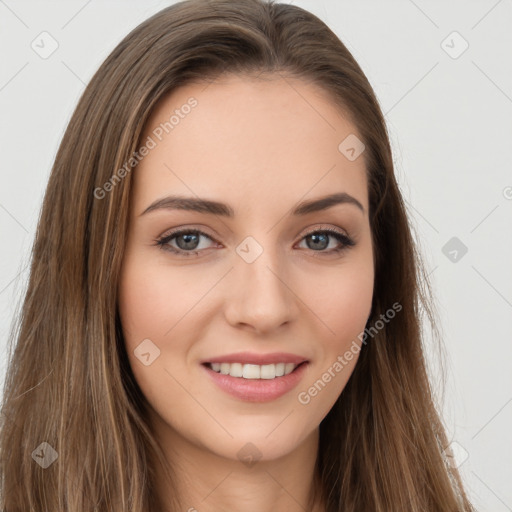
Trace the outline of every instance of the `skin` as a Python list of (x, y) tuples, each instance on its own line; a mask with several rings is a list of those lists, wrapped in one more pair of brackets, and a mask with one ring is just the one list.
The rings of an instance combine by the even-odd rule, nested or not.
[[(177, 466), (177, 489), (185, 510), (205, 512), (236, 510), (242, 512), (304, 512), (313, 485), (320, 424), (346, 385), (357, 361), (357, 353), (307, 405), (298, 402), (298, 394), (309, 389), (350, 347), (364, 329), (371, 310), (374, 273), (366, 172), (363, 156), (351, 162), (337, 149), (341, 141), (358, 130), (340, 112), (323, 90), (302, 80), (270, 75), (265, 79), (228, 75), (208, 84), (191, 84), (175, 89), (155, 107), (142, 140), (193, 96), (199, 103), (139, 163), (133, 174), (129, 232), (119, 285), (119, 308), (128, 356), (136, 379), (150, 406), (150, 423), (168, 458)], [(261, 353), (288, 352), (304, 356), (310, 361), (298, 386), (278, 399), (263, 403), (245, 401), (228, 395), (213, 383), (199, 362), (207, 358), (242, 351)], [(236, 212), (233, 219), (192, 211), (160, 209), (141, 215), (152, 202), (173, 193), (227, 202)], [(340, 204), (326, 210), (294, 218), (288, 212), (301, 201), (325, 196), (334, 192), (347, 192), (363, 205), (364, 213), (352, 204)], [(199, 229), (206, 232), (186, 257), (163, 250), (155, 241), (175, 228)], [(309, 233), (331, 227), (352, 237), (355, 245), (337, 254), (331, 251), (342, 244), (331, 236), (315, 246)], [(253, 263), (247, 263), (235, 250), (248, 235), (254, 238), (264, 251)], [(147, 338), (160, 350), (160, 355), (146, 367), (133, 352)], [(256, 446), (262, 457), (250, 467), (239, 460), (237, 452), (249, 442)], [(165, 501), (172, 495), (172, 490), (161, 475), (157, 488)], [(188, 250), (183, 235), (167, 243), (176, 249)], [(324, 510), (322, 503), (315, 503), (315, 510)]]

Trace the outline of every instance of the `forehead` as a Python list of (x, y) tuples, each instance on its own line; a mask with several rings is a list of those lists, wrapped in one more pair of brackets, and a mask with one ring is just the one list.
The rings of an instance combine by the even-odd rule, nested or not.
[(227, 75), (210, 82), (189, 84), (176, 89), (159, 101), (146, 125), (141, 143), (152, 147), (142, 159), (134, 171), (135, 202), (139, 211), (145, 204), (168, 193), (218, 198), (237, 206), (273, 203), (278, 206), (281, 200), (294, 204), (301, 199), (335, 192), (346, 192), (357, 197), (367, 211), (367, 193), (366, 170), (363, 155), (351, 161), (338, 148), (347, 137), (360, 137), (356, 127), (347, 119), (325, 91), (314, 84), (297, 79), (278, 75), (258, 77)]

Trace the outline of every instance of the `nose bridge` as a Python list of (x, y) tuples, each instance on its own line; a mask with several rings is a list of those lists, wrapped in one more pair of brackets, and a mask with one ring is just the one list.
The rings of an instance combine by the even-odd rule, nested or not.
[(272, 236), (268, 235), (260, 243), (255, 237), (249, 236), (236, 247), (236, 255), (233, 276), (235, 283), (228, 308), (230, 322), (248, 324), (261, 331), (277, 327), (291, 318), (293, 302), (293, 295), (287, 285), (284, 255), (272, 241)]

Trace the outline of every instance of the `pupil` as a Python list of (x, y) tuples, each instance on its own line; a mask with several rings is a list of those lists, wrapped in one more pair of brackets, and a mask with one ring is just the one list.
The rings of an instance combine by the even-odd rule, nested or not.
[[(177, 238), (178, 242), (181, 238), (185, 240), (185, 244), (182, 244), (178, 243), (181, 249), (192, 249), (196, 248), (198, 235), (196, 234), (184, 234)], [(190, 240), (194, 238), (197, 240), (190, 241)]]
[[(327, 236), (324, 234), (319, 235), (317, 234), (313, 234), (315, 235), (311, 235), (311, 237), (313, 240), (313, 241), (317, 240), (317, 242), (319, 238), (323, 238), (325, 243)], [(325, 248), (324, 246), (323, 248)]]

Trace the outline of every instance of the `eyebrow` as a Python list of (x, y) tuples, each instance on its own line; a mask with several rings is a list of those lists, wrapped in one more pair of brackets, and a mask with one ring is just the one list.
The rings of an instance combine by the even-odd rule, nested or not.
[[(183, 210), (216, 215), (231, 218), (235, 216), (234, 211), (230, 206), (224, 203), (215, 201), (198, 198), (178, 196), (168, 196), (157, 200), (145, 209), (140, 215), (141, 216), (155, 210), (166, 209), (172, 209)], [(362, 204), (354, 197), (344, 192), (328, 195), (317, 199), (300, 202), (292, 211), (292, 216), (301, 216), (316, 212), (325, 210), (339, 204), (350, 204), (355, 206), (364, 213), (365, 210)]]

